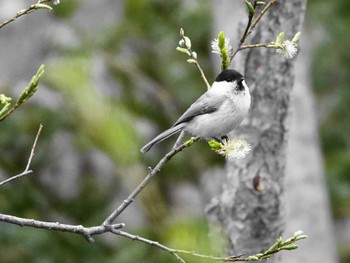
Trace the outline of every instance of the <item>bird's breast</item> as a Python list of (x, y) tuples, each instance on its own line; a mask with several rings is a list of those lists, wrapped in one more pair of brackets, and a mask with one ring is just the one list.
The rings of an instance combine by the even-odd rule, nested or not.
[(250, 103), (250, 99), (244, 98), (244, 100), (240, 100), (228, 98), (224, 103), (222, 103), (216, 111), (211, 113), (200, 115), (196, 117), (186, 125), (185, 130), (191, 134), (195, 136), (199, 136), (203, 138), (222, 137), (220, 136), (226, 135), (237, 127), (241, 122), (247, 113), (249, 109)]

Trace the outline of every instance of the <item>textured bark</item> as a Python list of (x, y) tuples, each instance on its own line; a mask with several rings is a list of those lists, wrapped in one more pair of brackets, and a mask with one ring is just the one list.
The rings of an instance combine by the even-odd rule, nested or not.
[[(239, 57), (234, 60), (232, 66), (244, 72), (245, 77), (252, 94), (252, 107), (249, 116), (238, 130), (230, 136), (244, 138), (252, 145), (252, 152), (244, 159), (228, 163), (222, 191), (208, 206), (207, 212), (209, 220), (221, 226), (230, 241), (230, 252), (235, 254), (257, 252), (263, 250), (273, 243), (282, 234), (284, 227), (283, 186), (285, 176), (286, 156), (286, 148), (288, 137), (288, 125), (290, 117), (290, 96), (294, 80), (293, 61), (286, 61), (275, 54), (273, 50), (265, 49), (254, 49), (247, 51), (242, 51)], [(287, 39), (293, 37), (296, 32), (300, 31), (306, 7), (306, 0), (291, 0), (289, 1), (278, 1), (267, 13), (249, 38), (247, 43), (268, 43), (274, 40), (279, 33), (285, 31)], [(232, 39), (239, 39), (236, 28), (234, 32), (230, 32), (232, 25), (237, 25), (237, 18), (246, 22), (245, 8), (244, 4), (230, 1), (215, 1), (217, 31), (227, 29), (226, 34)], [(243, 25), (242, 21), (239, 26), (239, 32), (241, 32)]]

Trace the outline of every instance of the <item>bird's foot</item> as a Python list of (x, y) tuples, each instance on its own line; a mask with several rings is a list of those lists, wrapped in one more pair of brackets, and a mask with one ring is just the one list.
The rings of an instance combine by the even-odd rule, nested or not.
[(229, 138), (227, 137), (229, 136), (225, 135), (220, 137), (222, 138), (220, 139), (216, 137), (212, 137), (214, 140), (222, 144), (225, 142), (227, 142)]
[(221, 137), (221, 141), (223, 141), (228, 142), (229, 138), (227, 135), (225, 135)]

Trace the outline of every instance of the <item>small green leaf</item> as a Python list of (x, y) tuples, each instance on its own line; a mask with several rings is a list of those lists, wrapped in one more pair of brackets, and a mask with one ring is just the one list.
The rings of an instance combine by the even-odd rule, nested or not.
[(248, 11), (249, 16), (253, 16), (255, 12), (253, 5), (247, 0), (245, 0), (245, 1)]
[(227, 50), (228, 49), (224, 48), (221, 50), (221, 54), (222, 62), (221, 69), (224, 70), (228, 69), (230, 66), (230, 60), (228, 56)]
[(285, 36), (285, 34), (286, 33), (282, 32), (277, 36), (276, 41), (276, 43), (279, 44), (281, 43)]
[(182, 28), (180, 28), (180, 36), (183, 37), (184, 35), (184, 29)]
[(188, 59), (187, 61), (188, 63), (195, 64), (196, 62), (196, 60), (194, 59)]
[(187, 54), (189, 57), (191, 54), (186, 48), (178, 47), (177, 47), (176, 50), (183, 53)]
[(299, 230), (294, 233), (294, 237), (295, 237), (299, 236), (303, 234), (303, 231), (301, 230)]
[(299, 33), (296, 33), (292, 40), (292, 43), (296, 43), (299, 39), (301, 34), (301, 32), (297, 32)]
[(194, 142), (194, 140), (192, 139), (189, 140), (184, 143), (184, 144), (186, 147), (190, 147)]
[(182, 48), (186, 47), (185, 46), (185, 42), (182, 38), (179, 42), (179, 46)]
[(283, 243), (283, 241), (281, 237), (279, 237), (275, 243), (266, 251), (269, 252), (270, 252), (275, 250), (280, 247)]
[(299, 246), (297, 245), (292, 244), (284, 246), (280, 249), (287, 250), (293, 250), (298, 249)]
[(40, 9), (47, 9), (51, 11), (52, 9), (53, 8), (49, 6), (49, 5), (37, 3), (37, 4), (34, 5), (35, 8)]
[(4, 104), (5, 105), (1, 108), (0, 113), (0, 119), (2, 115), (3, 117), (3, 113), (4, 115), (10, 107), (11, 105), (11, 100), (13, 100), (9, 97), (7, 97), (3, 94), (0, 94), (0, 104)]
[(185, 36), (183, 38), (185, 42), (185, 45), (187, 49), (191, 49), (191, 41), (189, 37)]
[(306, 235), (298, 235), (300, 236), (296, 236), (295, 241), (302, 240), (302, 239), (306, 239), (309, 237)]
[(260, 259), (258, 257), (254, 256), (248, 256), (247, 259), (247, 261), (257, 261)]
[(33, 76), (29, 84), (25, 89), (20, 95), (18, 99), (17, 98), (16, 107), (28, 100), (31, 96), (32, 97), (37, 90), (40, 79), (44, 73), (45, 65), (41, 65), (38, 70), (36, 74), (36, 75)]
[(12, 98), (10, 97), (5, 96), (4, 94), (0, 94), (0, 104), (6, 104), (11, 102)]
[(227, 38), (226, 38), (224, 33), (222, 30), (218, 35), (218, 39), (217, 37), (218, 43), (218, 47), (220, 51), (221, 61), (221, 69), (224, 70), (229, 68), (230, 66), (230, 61), (231, 63), (227, 50), (227, 46), (230, 46), (230, 43), (226, 43)]
[(191, 56), (195, 59), (197, 59), (197, 53), (193, 51), (192, 52)]
[(26, 12), (26, 9), (22, 9), (20, 10), (16, 13), (17, 15), (18, 16), (19, 16)]
[(215, 140), (210, 140), (209, 142), (208, 140), (208, 145), (210, 146), (212, 150), (220, 150), (222, 147), (221, 143), (220, 143)]
[(219, 35), (218, 33), (218, 46), (220, 50), (221, 51), (225, 46), (225, 35), (223, 31), (220, 31)]

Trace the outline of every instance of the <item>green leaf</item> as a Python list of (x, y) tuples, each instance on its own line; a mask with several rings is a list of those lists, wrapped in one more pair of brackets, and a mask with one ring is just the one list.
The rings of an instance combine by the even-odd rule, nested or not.
[(296, 43), (299, 39), (301, 34), (301, 32), (297, 32), (299, 33), (296, 33), (292, 40), (292, 43)]
[(222, 70), (227, 69), (230, 67), (230, 59), (226, 48), (229, 43), (226, 43), (226, 39), (225, 35), (223, 31), (221, 31), (218, 35), (218, 46), (220, 50), (220, 55), (222, 60), (221, 63), (221, 68)]
[(221, 69), (224, 70), (228, 69), (230, 66), (230, 60), (228, 56), (227, 50), (228, 49), (224, 48), (221, 50), (221, 54), (222, 62)]
[(5, 96), (4, 94), (0, 94), (0, 104), (6, 104), (11, 102), (12, 98), (10, 97)]
[(276, 43), (279, 44), (281, 43), (285, 36), (285, 34), (286, 33), (282, 32), (277, 36), (276, 41)]
[(303, 231), (301, 230), (299, 230), (294, 233), (294, 237), (295, 237), (299, 236), (303, 234)]
[(249, 16), (253, 16), (255, 12), (253, 5), (247, 0), (245, 0), (245, 1), (248, 11)]
[(247, 259), (247, 261), (257, 261), (260, 259), (258, 257), (254, 256), (248, 256)]
[(0, 104), (4, 104), (4, 105), (0, 111), (0, 118), (5, 114), (10, 107), (11, 105), (11, 100), (13, 100), (9, 97), (7, 97), (3, 94), (0, 94)]
[(177, 47), (176, 50), (183, 53), (187, 54), (189, 57), (191, 55), (189, 51), (185, 48), (179, 47)]
[(271, 252), (275, 250), (280, 247), (281, 247), (281, 246), (283, 243), (282, 239), (280, 236), (275, 243), (267, 250), (267, 252)]
[(219, 35), (218, 33), (218, 46), (220, 50), (221, 51), (225, 46), (225, 35), (223, 31), (220, 31)]
[(28, 100), (28, 99), (34, 95), (37, 90), (40, 79), (44, 73), (45, 65), (42, 64), (39, 68), (36, 74), (36, 75), (33, 76), (29, 84), (25, 89), (20, 95), (18, 99), (17, 98), (16, 107), (17, 107)]
[(292, 244), (284, 246), (280, 249), (287, 250), (293, 250), (298, 249), (299, 246), (297, 245)]
[(47, 9), (51, 11), (52, 9), (53, 8), (48, 5), (38, 3), (33, 6), (37, 9)]
[(309, 237), (306, 235), (300, 235), (296, 237), (295, 240), (296, 241), (304, 239), (307, 239)]
[(183, 37), (184, 35), (184, 29), (182, 28), (180, 28), (180, 36)]
[(195, 64), (196, 62), (196, 60), (194, 59), (188, 59), (187, 61), (188, 63)]
[(184, 143), (184, 144), (186, 147), (190, 147), (194, 142), (194, 140), (192, 139), (189, 140)]
[(208, 140), (208, 145), (210, 146), (212, 150), (220, 150), (222, 147), (221, 143), (220, 143), (215, 140), (210, 140), (209, 142)]
[(185, 42), (185, 45), (187, 49), (191, 49), (191, 41), (189, 37), (185, 36), (183, 38)]

